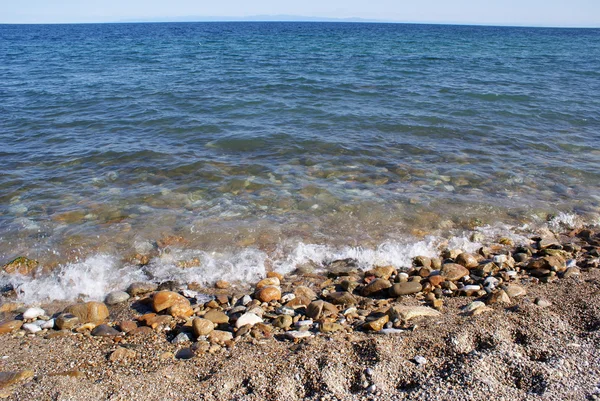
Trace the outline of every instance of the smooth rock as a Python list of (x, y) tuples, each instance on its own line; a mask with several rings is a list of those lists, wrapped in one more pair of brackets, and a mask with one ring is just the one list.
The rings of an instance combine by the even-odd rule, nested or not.
[(118, 323), (118, 326), (121, 331), (125, 333), (129, 333), (133, 331), (138, 327), (136, 322), (132, 321), (122, 321)]
[(21, 328), (28, 333), (32, 333), (30, 334), (36, 333), (42, 330), (42, 329), (39, 325), (32, 323), (25, 323), (27, 324), (23, 324)]
[(208, 311), (203, 317), (208, 320), (214, 323), (215, 324), (225, 324), (229, 323), (229, 318), (224, 312), (217, 310), (212, 310)]
[(320, 331), (324, 333), (331, 333), (340, 331), (344, 330), (344, 326), (338, 323), (334, 323), (326, 322), (320, 325)]
[(119, 347), (114, 351), (110, 354), (109, 359), (110, 362), (121, 362), (127, 360), (134, 359), (137, 357), (137, 353), (133, 350), (127, 348), (121, 347)]
[(278, 278), (280, 282), (283, 281), (284, 277), (282, 274), (275, 271), (271, 271), (267, 273), (267, 278)]
[(415, 318), (423, 316), (428, 317), (434, 317), (442, 315), (440, 312), (432, 308), (424, 306), (416, 306), (398, 305), (394, 305), (387, 312), (391, 320), (394, 321), (398, 319), (405, 321)]
[(423, 267), (430, 268), (432, 264), (431, 258), (424, 256), (418, 256), (413, 259), (413, 265), (416, 267)]
[(256, 292), (256, 298), (262, 302), (267, 302), (276, 301), (281, 299), (281, 291), (279, 287), (273, 286), (267, 286), (263, 287)]
[(440, 272), (441, 277), (442, 275), (447, 280), (452, 281), (456, 281), (468, 275), (469, 274), (469, 270), (463, 266), (459, 264), (455, 263), (447, 263), (442, 265)]
[(208, 336), (208, 340), (212, 343), (224, 343), (233, 339), (233, 335), (231, 332), (218, 330), (213, 330)]
[(386, 324), (390, 319), (388, 315), (384, 315), (378, 318), (367, 322), (362, 326), (364, 330), (371, 331), (380, 331), (384, 328)]
[(64, 313), (70, 314), (75, 316), (79, 318), (79, 323), (93, 323), (97, 325), (102, 323), (109, 318), (109, 312), (107, 307), (104, 303), (91, 301), (93, 302), (81, 303), (77, 304), (67, 307), (64, 311)]
[(510, 298), (507, 293), (503, 290), (498, 290), (498, 291), (491, 293), (488, 298), (487, 303), (490, 304), (510, 304), (511, 302)]
[(461, 265), (468, 269), (471, 269), (479, 266), (479, 263), (476, 257), (471, 254), (465, 252), (458, 255), (456, 259), (456, 263)]
[(137, 296), (146, 294), (157, 290), (158, 286), (158, 285), (155, 284), (150, 282), (135, 282), (137, 283), (133, 283), (128, 287), (127, 292), (128, 293), (132, 296)]
[(366, 272), (365, 275), (372, 275), (378, 278), (382, 278), (388, 280), (396, 271), (396, 269), (392, 266), (378, 266)]
[(55, 319), (50, 319), (48, 320), (43, 320), (35, 322), (35, 324), (37, 324), (43, 329), (53, 329), (55, 326)]
[(211, 321), (207, 319), (203, 318), (194, 318), (192, 322), (192, 328), (193, 332), (196, 337), (206, 336), (215, 329), (215, 324)]
[(293, 319), (291, 316), (287, 315), (281, 315), (274, 319), (272, 324), (274, 325), (272, 326), (282, 329), (290, 328), (293, 323)]
[(419, 365), (425, 365), (427, 363), (427, 359), (422, 356), (419, 355), (414, 358), (415, 363), (417, 363)]
[(551, 302), (548, 301), (542, 298), (539, 298), (539, 297), (535, 299), (534, 303), (538, 306), (544, 308), (548, 307), (552, 305)]
[(312, 337), (314, 335), (308, 331), (288, 331), (283, 335), (287, 338), (291, 340), (295, 340)]
[(105, 299), (105, 303), (108, 305), (114, 305), (125, 302), (126, 301), (130, 298), (130, 296), (127, 292), (121, 291), (113, 291), (107, 295)]
[(317, 300), (310, 303), (306, 310), (306, 316), (307, 316), (313, 319), (319, 319), (323, 317), (327, 317), (333, 315), (337, 315), (338, 311), (337, 307), (330, 303), (321, 300)]
[(33, 320), (45, 315), (45, 311), (43, 309), (36, 307), (32, 307), (34, 308), (29, 308), (24, 312), (23, 313), (23, 319), (28, 320)]
[(328, 300), (332, 303), (338, 305), (353, 305), (357, 303), (357, 299), (351, 294), (348, 292), (345, 291), (341, 292), (337, 292), (329, 293), (327, 296)]
[(23, 323), (23, 321), (14, 320), (12, 321), (8, 321), (1, 323), (0, 324), (0, 335), (3, 334), (7, 334), (12, 333), (18, 330), (22, 327)]
[(417, 281), (408, 281), (406, 282), (396, 283), (389, 289), (389, 293), (391, 297), (396, 297), (418, 293), (422, 290), (422, 285)]
[(121, 334), (119, 331), (110, 326), (105, 324), (101, 324), (93, 329), (91, 332), (92, 337), (93, 336), (102, 337), (113, 337)]
[(273, 286), (277, 287), (280, 286), (280, 280), (276, 277), (269, 277), (259, 281), (256, 285), (256, 290), (260, 290), (261, 289), (269, 286)]
[(23, 371), (13, 372), (0, 372), (0, 398), (8, 398), (10, 395), (10, 393), (4, 392), (16, 384), (20, 384), (33, 378), (35, 374), (32, 370), (24, 370)]
[(56, 326), (60, 330), (73, 330), (76, 326), (80, 324), (80, 319), (76, 316), (72, 314), (68, 313), (63, 313), (58, 316), (55, 321)]
[(363, 296), (370, 296), (375, 295), (393, 286), (389, 281), (385, 279), (377, 278), (372, 281), (366, 286), (363, 288), (362, 292)]
[(182, 332), (181, 332), (170, 342), (173, 344), (179, 344), (187, 342), (192, 342), (193, 340), (191, 337), (190, 333)]
[(252, 326), (258, 323), (262, 323), (263, 319), (257, 315), (253, 313), (245, 313), (236, 320), (235, 327), (238, 328), (248, 325)]
[(397, 335), (402, 334), (406, 332), (406, 330), (390, 328), (385, 328), (377, 332), (378, 334), (389, 335)]
[(172, 291), (162, 291), (155, 293), (152, 299), (152, 305), (155, 312), (160, 312), (168, 309), (174, 306), (176, 308), (175, 312), (183, 312), (187, 313), (187, 309), (191, 309), (191, 305), (188, 299), (177, 293)]
[(309, 287), (303, 286), (299, 286), (295, 288), (294, 293), (297, 297), (304, 297), (312, 301), (313, 300), (317, 298), (317, 294), (311, 289)]
[(180, 350), (175, 354), (175, 358), (182, 360), (187, 360), (191, 359), (195, 356), (195, 352), (190, 348), (184, 348)]
[(510, 284), (505, 287), (504, 290), (509, 297), (512, 298), (526, 295), (526, 290), (522, 287), (518, 285), (514, 284)]
[(215, 288), (220, 289), (226, 289), (230, 288), (231, 284), (229, 282), (222, 280), (220, 280), (215, 283)]

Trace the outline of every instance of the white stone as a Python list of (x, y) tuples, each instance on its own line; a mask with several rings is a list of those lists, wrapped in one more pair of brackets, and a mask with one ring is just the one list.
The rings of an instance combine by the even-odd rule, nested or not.
[(276, 313), (282, 315), (286, 315), (295, 316), (295, 310), (292, 308), (283, 306), (283, 307), (278, 308), (276, 311)]
[(292, 293), (287, 293), (283, 295), (281, 299), (281, 303), (286, 303), (296, 298), (296, 295)]
[(463, 287), (462, 290), (466, 292), (469, 291), (478, 291), (482, 288), (478, 285), (467, 285)]
[(38, 307), (34, 307), (27, 309), (23, 314), (23, 318), (27, 320), (33, 320), (45, 315), (45, 311), (42, 309)]
[(404, 333), (406, 330), (391, 328), (386, 328), (377, 332), (378, 334), (389, 335), (398, 335)]
[(252, 303), (252, 297), (249, 295), (244, 295), (246, 296), (242, 297), (241, 301), (240, 301), (242, 305), (247, 306), (251, 301)]
[(463, 308), (464, 312), (466, 313), (470, 313), (476, 310), (477, 309), (484, 307), (486, 307), (485, 303), (480, 301), (475, 301), (471, 303)]
[(40, 322), (39, 325), (42, 329), (53, 329), (55, 325), (55, 319), (50, 319), (46, 321), (37, 321)]
[(347, 315), (350, 314), (355, 313), (357, 312), (357, 308), (355, 307), (351, 307), (347, 308), (347, 309), (343, 311), (343, 315)]
[(308, 331), (289, 331), (285, 333), (285, 337), (292, 340), (304, 338), (312, 337), (312, 333)]
[(566, 262), (566, 267), (568, 268), (575, 267), (577, 266), (576, 261), (575, 259), (571, 259)]
[(252, 326), (258, 323), (264, 322), (262, 321), (264, 320), (254, 313), (248, 312), (239, 317), (235, 324), (236, 328), (239, 328), (248, 325)]
[(416, 356), (414, 359), (415, 362), (420, 365), (425, 365), (427, 363), (427, 359), (422, 356), (418, 355), (420, 356)]
[(302, 320), (304, 321), (299, 321), (295, 323), (295, 326), (300, 328), (301, 327), (311, 327), (313, 324), (313, 320)]
[(493, 262), (497, 264), (498, 265), (500, 265), (506, 262), (507, 262), (508, 259), (506, 255), (502, 254), (500, 255), (495, 255), (493, 258)]
[(35, 333), (41, 331), (42, 329), (39, 325), (32, 323), (27, 323), (22, 326), (22, 329), (29, 333)]

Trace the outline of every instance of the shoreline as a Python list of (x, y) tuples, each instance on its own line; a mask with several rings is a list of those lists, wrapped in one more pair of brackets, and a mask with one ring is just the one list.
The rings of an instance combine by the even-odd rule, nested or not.
[[(44, 305), (44, 311), (5, 302), (2, 306), (4, 332), (8, 321), (18, 322), (2, 338), (0, 371), (22, 375), (0, 375), (0, 395), (13, 399), (123, 399), (135, 393), (137, 399), (164, 399), (165, 390), (174, 399), (452, 399), (459, 396), (471, 399), (586, 399), (600, 393), (594, 380), (600, 373), (600, 258), (600, 234), (586, 229), (558, 235), (539, 236), (529, 244), (489, 244), (472, 254), (449, 248), (438, 258), (417, 257), (406, 273), (386, 265), (360, 272), (350, 259), (334, 261), (326, 274), (296, 272), (285, 277), (273, 272), (255, 286), (255, 292), (242, 292), (223, 281), (210, 291), (215, 299), (168, 281), (160, 285), (141, 283), (129, 287), (129, 294), (115, 291), (104, 303), (90, 302), (67, 307), (63, 301)], [(52, 328), (44, 328), (53, 316)]]

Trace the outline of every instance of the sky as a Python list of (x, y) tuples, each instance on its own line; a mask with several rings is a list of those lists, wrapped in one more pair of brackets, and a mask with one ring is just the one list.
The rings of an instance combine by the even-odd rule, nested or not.
[(409, 22), (500, 25), (555, 26), (575, 26), (600, 27), (600, 0), (313, 0), (141, 0), (0, 0), (0, 23), (53, 23), (151, 21), (165, 21), (215, 19), (232, 19), (262, 16), (291, 16), (329, 19), (348, 18), (357, 18), (390, 22)]

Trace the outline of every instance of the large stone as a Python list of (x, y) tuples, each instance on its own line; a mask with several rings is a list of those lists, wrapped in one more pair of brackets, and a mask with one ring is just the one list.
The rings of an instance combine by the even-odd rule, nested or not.
[(317, 300), (310, 303), (306, 310), (306, 316), (307, 316), (313, 319), (318, 319), (338, 314), (338, 310), (336, 306), (330, 303), (321, 300)]
[(259, 317), (259, 316), (253, 313), (245, 313), (236, 320), (235, 327), (238, 328), (248, 325), (252, 326), (258, 323), (262, 323), (263, 319)]
[(362, 293), (365, 296), (370, 296), (379, 294), (391, 287), (393, 285), (389, 281), (385, 279), (377, 278), (372, 281), (366, 286), (363, 288)]
[(456, 259), (456, 263), (461, 265), (468, 269), (476, 268), (479, 264), (477, 258), (471, 254), (465, 252), (460, 254), (459, 254)]
[(395, 305), (389, 309), (387, 313), (392, 321), (398, 319), (403, 321), (407, 321), (414, 318), (423, 316), (434, 317), (442, 314), (438, 311), (429, 307), (420, 306)]
[(357, 299), (350, 293), (345, 291), (341, 292), (337, 292), (329, 293), (327, 297), (331, 303), (338, 305), (353, 305), (357, 303)]
[(468, 269), (463, 266), (459, 264), (453, 263), (447, 263), (442, 265), (440, 272), (441, 275), (446, 278), (446, 280), (452, 281), (456, 281), (468, 275), (469, 273)]
[(417, 281), (410, 281), (404, 282), (394, 284), (389, 290), (390, 297), (398, 297), (404, 295), (408, 295), (420, 292), (422, 289), (422, 285)]
[(121, 291), (113, 291), (107, 295), (105, 299), (105, 303), (108, 305), (114, 305), (125, 302), (126, 301), (130, 298), (130, 296), (127, 292)]
[(40, 317), (45, 315), (45, 311), (43, 309), (36, 307), (32, 307), (34, 308), (29, 308), (24, 312), (23, 313), (23, 319), (30, 320), (36, 319)]
[(382, 278), (388, 280), (396, 271), (396, 269), (392, 266), (378, 266), (366, 272), (365, 274), (374, 276), (378, 278)]
[(0, 323), (0, 335), (3, 334), (9, 334), (15, 332), (21, 328), (23, 324), (23, 321), (14, 320), (12, 321), (8, 321)]
[(38, 266), (38, 262), (34, 260), (23, 257), (19, 257), (4, 265), (2, 268), (6, 273), (11, 274), (16, 274), (16, 273), (24, 275), (29, 275), (33, 273)]
[(132, 296), (137, 296), (146, 294), (155, 291), (159, 287), (155, 284), (150, 282), (135, 282), (137, 283), (133, 283), (128, 287), (127, 292)]
[(204, 315), (204, 319), (206, 319), (216, 324), (225, 324), (229, 322), (229, 318), (224, 312), (217, 310), (212, 309), (214, 310), (210, 310)]
[(215, 329), (215, 324), (211, 321), (207, 319), (199, 318), (194, 318), (192, 322), (192, 329), (194, 334), (198, 337), (202, 336), (206, 336)]
[(279, 287), (273, 286), (267, 286), (260, 289), (256, 292), (256, 298), (262, 302), (267, 302), (276, 301), (281, 299), (281, 291)]
[(96, 325), (102, 324), (109, 316), (109, 312), (107, 307), (103, 302), (91, 302), (83, 303), (72, 305), (68, 307), (63, 312), (69, 314), (76, 316), (79, 320), (80, 323), (92, 323)]
[(297, 297), (303, 297), (308, 299), (311, 301), (317, 298), (317, 294), (311, 289), (309, 287), (303, 286), (299, 286), (295, 288), (294, 293)]

